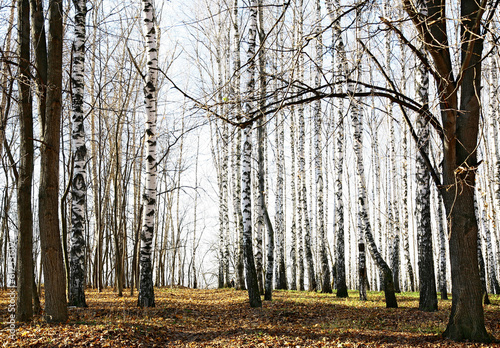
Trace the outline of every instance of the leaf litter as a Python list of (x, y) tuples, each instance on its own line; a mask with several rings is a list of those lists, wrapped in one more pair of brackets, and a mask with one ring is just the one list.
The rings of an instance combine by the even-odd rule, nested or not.
[[(14, 341), (10, 338), (8, 328), (8, 291), (0, 291), (0, 341), (2, 347), (237, 347), (481, 347), (500, 347), (500, 344), (459, 343), (443, 339), (440, 334), (444, 331), (450, 311), (451, 300), (439, 300), (439, 311), (430, 313), (418, 311), (418, 293), (403, 293), (397, 295), (400, 308), (386, 309), (382, 292), (370, 292), (368, 301), (359, 301), (357, 292), (351, 291), (348, 299), (340, 299), (331, 294), (291, 291), (273, 291), (273, 302), (263, 302), (263, 308), (249, 308), (247, 292), (232, 289), (202, 290), (183, 288), (155, 288), (156, 308), (138, 308), (136, 295), (119, 297), (109, 288), (101, 292), (89, 288), (86, 293), (88, 308), (69, 307), (69, 321), (63, 324), (47, 324), (40, 315), (29, 323), (16, 323), (16, 333)], [(488, 331), (500, 339), (500, 296), (490, 295), (491, 305), (485, 306), (485, 320)]]

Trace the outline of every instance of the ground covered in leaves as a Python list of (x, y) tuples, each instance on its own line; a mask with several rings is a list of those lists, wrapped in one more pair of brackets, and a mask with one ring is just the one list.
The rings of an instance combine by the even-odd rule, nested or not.
[[(356, 292), (350, 292), (349, 299), (337, 299), (334, 295), (307, 292), (285, 291), (274, 291), (272, 302), (264, 302), (261, 309), (249, 309), (246, 292), (232, 289), (214, 290), (172, 289), (155, 289), (156, 307), (152, 309), (140, 309), (136, 307), (137, 296), (117, 297), (111, 289), (99, 293), (93, 289), (86, 292), (88, 308), (69, 308), (70, 320), (64, 324), (46, 324), (41, 316), (29, 324), (17, 323), (15, 341), (8, 336), (8, 291), (0, 291), (0, 346), (5, 347), (267, 347), (465, 347), (492, 347), (500, 345), (489, 344), (458, 343), (442, 339), (439, 334), (445, 329), (452, 301), (439, 301), (439, 312), (425, 313), (418, 311), (418, 293), (398, 294), (399, 309), (386, 309), (382, 293), (370, 292), (368, 302), (359, 301)], [(500, 296), (490, 296), (492, 304), (485, 307), (486, 327), (496, 338), (500, 338)]]

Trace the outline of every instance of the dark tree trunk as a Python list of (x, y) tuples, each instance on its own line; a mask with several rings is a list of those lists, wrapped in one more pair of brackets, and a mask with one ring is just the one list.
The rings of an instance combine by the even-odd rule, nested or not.
[(20, 91), (19, 96), (20, 140), (20, 156), (18, 180), (17, 184), (18, 194), (17, 200), (18, 214), (17, 275), (17, 296), (16, 321), (27, 321), (31, 320), (33, 313), (32, 301), (33, 271), (33, 259), (32, 255), (33, 241), (33, 218), (31, 205), (34, 149), (33, 148), (33, 134), (32, 101), (30, 87), (30, 9), (28, 0), (18, 0), (17, 4), (18, 8), (19, 67), (19, 78), (18, 83)]
[(49, 5), (49, 18), (47, 66), (47, 86), (51, 86), (47, 90), (45, 124), (42, 133), (42, 141), (40, 149), (41, 155), (40, 165), (41, 169), (39, 191), (39, 217), (41, 252), (42, 262), (44, 273), (45, 297), (45, 310), (46, 320), (50, 322), (64, 322), (68, 319), (66, 296), (66, 278), (59, 227), (58, 209), (59, 179), (59, 156), (60, 134), (62, 90), (62, 46), (63, 34), (62, 15), (63, 11), (62, 0), (50, 0)]
[(486, 331), (482, 303), (483, 291), (479, 275), (477, 252), (477, 239), (478, 227), (474, 207), (474, 190), (477, 165), (477, 145), (480, 115), (481, 63), (484, 37), (479, 31), (483, 29), (480, 23), (485, 10), (475, 1), (462, 0), (460, 22), (462, 51), (459, 66), (460, 73), (456, 81), (453, 75), (452, 55), (448, 38), (445, 0), (434, 0), (421, 3), (421, 8), (416, 9), (410, 0), (403, 0), (404, 5), (418, 31), (426, 49), (434, 62), (436, 83), (441, 108), (443, 153), (443, 184), (441, 190), (448, 219), (449, 239), (449, 250), (452, 280), (452, 306), (448, 326), (442, 336), (457, 341), (468, 340), (482, 342), (489, 342), (493, 339)]

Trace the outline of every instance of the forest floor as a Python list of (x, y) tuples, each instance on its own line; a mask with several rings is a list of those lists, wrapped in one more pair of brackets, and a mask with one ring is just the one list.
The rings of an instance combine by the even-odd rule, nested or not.
[[(418, 310), (418, 293), (403, 293), (397, 295), (399, 309), (386, 309), (382, 292), (368, 292), (369, 301), (363, 302), (359, 301), (357, 292), (350, 292), (348, 299), (339, 299), (330, 294), (290, 291), (274, 291), (272, 302), (264, 302), (262, 308), (256, 309), (249, 308), (247, 292), (232, 289), (210, 290), (196, 290), (184, 288), (155, 288), (156, 307), (151, 309), (141, 309), (136, 306), (137, 297), (126, 295), (118, 298), (111, 288), (100, 293), (95, 290), (86, 291), (88, 308), (69, 308), (69, 322), (62, 324), (46, 324), (41, 316), (28, 324), (16, 323), (15, 340), (9, 338), (8, 323), (8, 291), (0, 291), (0, 346), (5, 347), (235, 347), (471, 347), (500, 347), (500, 344), (488, 344), (458, 343), (443, 339), (439, 334), (445, 330), (452, 300), (439, 301), (439, 312), (425, 313)], [(496, 337), (500, 339), (500, 296), (489, 296), (493, 304), (485, 306), (486, 329)]]

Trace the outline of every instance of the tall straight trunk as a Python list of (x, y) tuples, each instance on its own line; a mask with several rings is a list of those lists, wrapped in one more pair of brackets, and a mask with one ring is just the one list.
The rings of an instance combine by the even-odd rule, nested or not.
[(291, 244), (290, 253), (291, 271), (290, 290), (297, 290), (297, 272), (298, 268), (297, 257), (297, 221), (296, 217), (297, 207), (297, 197), (295, 179), (296, 168), (295, 145), (295, 110), (292, 108), (290, 115), (290, 143), (291, 165), (291, 173), (290, 178), (291, 182), (290, 186), (291, 186), (292, 213), (291, 232)]
[[(325, 222), (323, 177), (322, 144), (322, 123), (321, 100), (317, 100), (313, 105), (314, 125), (314, 132), (315, 170), (317, 211), (316, 222), (316, 228), (319, 241), (319, 256), (321, 264), (321, 292), (326, 293), (332, 293), (331, 282), (331, 277), (327, 251), (327, 239), (325, 231)], [(315, 76), (315, 85), (318, 89), (321, 85), (323, 52), (322, 47), (323, 46), (321, 31), (322, 31), (321, 20), (322, 18), (320, 0), (315, 0), (316, 21), (315, 26), (316, 39), (315, 54), (315, 63), (316, 67)]]
[(63, 25), (62, 15), (63, 11), (61, 0), (50, 0), (49, 5), (49, 14), (47, 62), (47, 85), (46, 106), (45, 121), (42, 132), (40, 171), (39, 200), (39, 225), (42, 261), (44, 273), (45, 297), (45, 306), (46, 320), (50, 322), (65, 322), (68, 317), (66, 295), (66, 278), (60, 237), (58, 211), (59, 177), (59, 158), (62, 93), (62, 59)]
[[(194, 200), (193, 223), (193, 231), (192, 254), (191, 266), (192, 278), (192, 288), (197, 290), (198, 286), (196, 263), (197, 235), (197, 214), (198, 198), (198, 194), (195, 194)], [(200, 136), (198, 136), (197, 142), (197, 146), (195, 166), (195, 182), (194, 184), (196, 189), (198, 189), (198, 178), (199, 156)]]
[[(500, 205), (500, 182), (498, 179), (500, 176), (500, 150), (498, 132), (500, 122), (499, 121), (500, 114), (498, 110), (498, 67), (496, 55), (492, 55), (491, 59), (490, 78), (490, 103), (491, 107), (490, 112), (490, 132), (493, 136), (492, 139), (495, 159), (493, 161), (495, 170), (492, 170), (495, 180), (493, 201)], [(487, 247), (486, 245), (488, 264), (489, 269), (488, 272), (490, 283), (494, 294), (500, 294), (500, 285), (496, 275), (495, 263), (495, 259), (493, 251), (493, 246), (491, 238), (491, 234), (489, 231), (486, 235), (487, 241)], [(500, 221), (500, 218), (495, 208), (495, 204), (492, 204), (493, 218), (493, 222), (494, 226), (498, 226), (497, 222)], [(490, 185), (490, 193), (492, 189)], [(497, 247), (497, 254), (499, 251)]]
[[(246, 280), (248, 291), (250, 307), (262, 307), (262, 303), (259, 290), (255, 266), (252, 242), (252, 223), (251, 184), (252, 138), (251, 134), (252, 128), (252, 124), (243, 129), (242, 150), (242, 176), (241, 180), (242, 184), (242, 205), (243, 227), (243, 244), (245, 263)], [(255, 86), (255, 54), (258, 8), (256, 0), (251, 0), (249, 11), (249, 27), (247, 37), (248, 43), (246, 69), (245, 73), (246, 83), (246, 96), (244, 112), (248, 115), (252, 109), (252, 97)]]
[(276, 142), (277, 150), (276, 148), (277, 158), (276, 162), (277, 168), (276, 193), (276, 214), (275, 218), (276, 222), (277, 256), (278, 271), (276, 277), (276, 289), (286, 289), (288, 288), (287, 284), (285, 258), (285, 225), (284, 202), (284, 134), (284, 121), (282, 113), (280, 111), (276, 116)]
[[(429, 153), (429, 130), (426, 119), (421, 115), (417, 115), (416, 128), (419, 140), (417, 146), (418, 147), (416, 163), (416, 209), (415, 213), (417, 221), (418, 270), (419, 272), (419, 289), (420, 293), (419, 304), (419, 309), (428, 312), (438, 310), (437, 294), (435, 280), (431, 226), (430, 203), (430, 178), (429, 171), (422, 155), (422, 151), (427, 154)], [(416, 89), (418, 101), (428, 110), (428, 98), (429, 80), (426, 66), (420, 63), (417, 68), (417, 84)]]
[[(386, 107), (387, 115), (390, 125), (390, 157), (391, 161), (390, 170), (391, 174), (388, 184), (388, 191), (390, 191), (388, 199), (389, 235), (390, 244), (389, 247), (390, 252), (389, 259), (390, 266), (393, 273), (395, 291), (400, 293), (399, 276), (399, 264), (400, 259), (399, 254), (400, 250), (400, 231), (399, 220), (398, 199), (397, 184), (398, 176), (396, 162), (395, 128), (398, 126), (393, 117), (393, 106), (392, 102), (388, 102)], [(387, 31), (385, 35), (385, 67), (386, 71), (391, 71), (391, 31)], [(386, 18), (390, 18), (389, 2), (386, 0), (384, 2), (384, 14)]]
[[(263, 247), (264, 222), (265, 198), (265, 159), (266, 125), (264, 116), (257, 121), (257, 157), (258, 169), (256, 175), (256, 224), (256, 231), (255, 238), (256, 246), (255, 257), (256, 269), (260, 292), (264, 294)], [(258, 53), (259, 65), (259, 97), (258, 106), (260, 111), (264, 112), (266, 97), (266, 86), (267, 82), (265, 69), (266, 67), (266, 53), (264, 49), (260, 49)], [(260, 45), (263, 45), (265, 41), (264, 16), (262, 4), (262, 0), (258, 0), (258, 13), (259, 29), (258, 33)], [(272, 246), (269, 242), (268, 247)]]
[(229, 160), (228, 143), (228, 124), (222, 124), (222, 157), (221, 180), (221, 191), (220, 193), (222, 197), (221, 205), (222, 215), (222, 226), (221, 230), (222, 242), (222, 254), (223, 280), (223, 286), (227, 288), (230, 286), (229, 261), (229, 242), (227, 233), (228, 233), (229, 224), (228, 211), (228, 164)]
[[(362, 192), (364, 187), (364, 178), (361, 171), (363, 169), (362, 146), (362, 137), (360, 117), (362, 116), (356, 101), (353, 99), (351, 102), (351, 116), (354, 129), (354, 150), (356, 157), (356, 162), (357, 166), (356, 170), (358, 179), (357, 182), (358, 196), (357, 217), (358, 243), (358, 286), (360, 301), (367, 301), (367, 280), (366, 259), (365, 232), (367, 220), (367, 215), (364, 209), (366, 209), (364, 201), (367, 198), (362, 196)], [(352, 88), (350, 85), (348, 88)]]
[(312, 248), (312, 236), (311, 225), (309, 217), (308, 197), (307, 188), (306, 162), (305, 153), (305, 143), (306, 139), (305, 130), (305, 119), (303, 109), (299, 116), (299, 174), (301, 177), (301, 185), (300, 190), (301, 192), (300, 201), (303, 220), (303, 231), (305, 260), (307, 268), (308, 280), (308, 291), (317, 291), (317, 286)]
[(407, 169), (408, 161), (407, 132), (407, 127), (405, 126), (403, 137), (403, 196), (402, 201), (403, 213), (403, 230), (402, 234), (403, 240), (403, 253), (406, 267), (406, 276), (409, 283), (409, 290), (413, 292), (415, 289), (415, 285), (414, 274), (410, 256), (409, 233), (408, 205), (408, 167)]
[[(242, 290), (246, 289), (244, 271), (244, 259), (243, 236), (243, 219), (241, 207), (241, 128), (236, 129), (235, 143), (232, 148), (234, 152), (232, 157), (233, 159), (233, 194), (234, 214), (236, 229), (237, 250), (236, 261), (236, 288)], [(233, 67), (235, 78), (234, 86), (233, 87), (236, 101), (235, 112), (237, 120), (241, 119), (241, 111), (240, 78), (241, 61), (240, 54), (240, 40), (239, 17), (238, 12), (239, 0), (234, 0), (233, 7), (233, 23), (234, 35), (233, 39), (234, 43), (233, 58)]]
[[(402, 180), (402, 188), (403, 192), (402, 197), (402, 215), (403, 219), (402, 228), (403, 250), (403, 256), (405, 261), (406, 279), (406, 290), (415, 291), (415, 284), (414, 273), (410, 254), (409, 235), (409, 221), (408, 217), (409, 213), (408, 199), (409, 195), (408, 188), (408, 159), (409, 155), (408, 150), (408, 126), (406, 123), (402, 125), (404, 128), (402, 140), (403, 155), (402, 168), (403, 175)], [(406, 49), (401, 45), (401, 68), (402, 70), (401, 89), (403, 93), (407, 93), (407, 72), (406, 61), (407, 63)], [(400, 15), (404, 14), (402, 9), (400, 9)]]
[[(220, 189), (219, 193), (220, 197), (220, 242), (221, 272), (219, 272), (223, 279), (219, 279), (219, 285), (226, 288), (230, 286), (229, 271), (229, 251), (228, 228), (229, 221), (228, 214), (228, 163), (229, 159), (228, 142), (229, 135), (227, 123), (222, 123), (222, 135), (220, 141), (218, 151), (222, 152), (219, 165), (220, 167)], [(221, 115), (225, 113), (225, 107), (223, 103), (223, 45), (221, 41), (217, 46), (216, 51), (216, 57), (218, 73), (218, 83), (220, 110)], [(179, 162), (178, 166), (179, 172), (178, 183), (180, 186), (180, 178), (183, 140), (181, 142), (181, 153), (179, 157)], [(219, 21), (219, 29), (222, 33), (222, 21)], [(180, 244), (180, 233), (178, 237), (176, 244)], [(174, 250), (174, 258), (178, 252), (176, 247)], [(184, 129), (184, 119), (182, 122), (182, 129)], [(179, 198), (180, 190), (177, 196)], [(177, 205), (179, 208), (179, 199)], [(179, 271), (181, 270), (179, 264)]]
[(74, 164), (71, 191), (72, 195), (71, 218), (71, 233), (70, 266), (68, 301), (70, 306), (86, 307), (85, 292), (85, 242), (84, 238), (85, 224), (86, 194), (86, 154), (83, 105), (84, 87), (85, 39), (86, 41), (85, 20), (87, 10), (86, 5), (86, 0), (72, 0), (75, 7), (75, 36), (72, 48), (73, 57), (71, 77), (72, 91), (72, 123), (73, 127), (72, 134), (72, 155), (74, 159)]
[(155, 301), (153, 285), (152, 257), (152, 242), (155, 229), (156, 201), (156, 194), (157, 190), (156, 185), (157, 170), (156, 149), (156, 121), (157, 113), (156, 106), (157, 80), (158, 66), (156, 29), (154, 7), (152, 1), (148, 0), (142, 0), (143, 21), (145, 38), (145, 44), (147, 51), (147, 71), (144, 88), (146, 112), (146, 126), (145, 135), (146, 139), (145, 184), (145, 189), (143, 198), (144, 210), (143, 224), (141, 234), (140, 257), (140, 285), (138, 299), (138, 307), (155, 307)]
[[(298, 258), (299, 280), (298, 289), (302, 292), (305, 288), (304, 241), (303, 237), (305, 232), (305, 224), (303, 220), (304, 208), (303, 187), (305, 187), (305, 143), (304, 106), (301, 102), (298, 106), (298, 160), (297, 183), (298, 194), (297, 197), (298, 203), (297, 214), (298, 218), (297, 225), (297, 238), (299, 242), (298, 249)], [(298, 0), (297, 5), (298, 22), (297, 25), (297, 41), (300, 50), (303, 44), (303, 0)], [(299, 81), (304, 82), (304, 53), (299, 50), (298, 79)]]
[[(348, 297), (346, 278), (345, 251), (344, 218), (343, 187), (344, 143), (344, 106), (343, 99), (340, 98), (337, 105), (338, 109), (336, 117), (335, 129), (336, 139), (334, 154), (334, 162), (336, 175), (335, 184), (335, 199), (334, 203), (335, 211), (335, 222), (334, 226), (336, 239), (335, 264), (335, 281), (337, 292), (336, 296), (342, 298)], [(339, 0), (327, 0), (326, 5), (332, 24), (333, 35), (332, 39), (334, 60), (333, 60), (336, 91), (339, 93), (343, 91), (342, 82), (345, 78), (346, 66), (346, 56), (340, 22), (341, 9)]]
[(224, 288), (225, 284), (224, 283), (224, 267), (225, 263), (224, 261), (225, 257), (224, 248), (225, 234), (225, 230), (223, 214), (224, 214), (223, 209), (223, 189), (221, 175), (222, 177), (222, 169), (218, 169), (218, 177), (217, 179), (219, 183), (219, 228), (218, 254), (219, 259), (218, 272), (218, 288)]
[(17, 292), (16, 321), (30, 321), (33, 315), (32, 297), (33, 289), (33, 220), (31, 200), (32, 199), (33, 161), (34, 157), (33, 138), (32, 99), (30, 87), (30, 9), (28, 0), (17, 0), (18, 19), (19, 61), (18, 85), (19, 89), (20, 157), (17, 184), (18, 235), (17, 242)]

